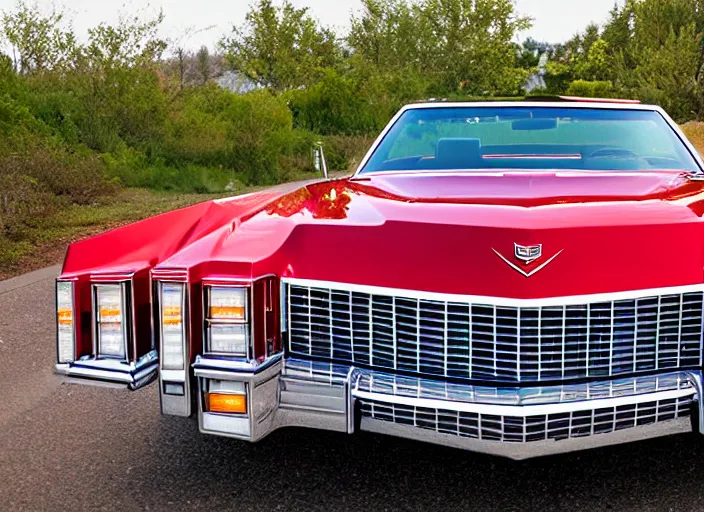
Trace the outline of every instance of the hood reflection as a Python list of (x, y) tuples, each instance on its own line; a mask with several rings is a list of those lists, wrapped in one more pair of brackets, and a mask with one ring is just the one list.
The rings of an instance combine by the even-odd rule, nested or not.
[(341, 183), (337, 181), (309, 185), (281, 198), (266, 209), (267, 214), (285, 217), (290, 217), (297, 213), (309, 212), (314, 219), (328, 219), (339, 220), (347, 218), (348, 206), (351, 200), (351, 191)]

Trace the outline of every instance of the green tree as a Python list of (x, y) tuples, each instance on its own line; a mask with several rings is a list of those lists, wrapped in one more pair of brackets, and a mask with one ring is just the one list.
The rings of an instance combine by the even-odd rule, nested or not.
[(360, 15), (351, 17), (351, 28), (347, 41), (356, 56), (378, 68), (387, 71), (412, 68), (421, 69), (428, 67), (423, 61), (423, 47), (428, 35), (422, 30), (428, 27), (422, 24), (419, 5), (412, 5), (404, 0), (362, 0), (362, 10)]
[(4, 39), (10, 46), (15, 68), (20, 74), (29, 75), (33, 73), (71, 67), (79, 50), (74, 33), (64, 26), (64, 14), (54, 11), (45, 15), (35, 6), (19, 1), (14, 12), (3, 12), (1, 18), (0, 42)]
[(528, 69), (536, 68), (538, 66), (541, 55), (545, 54), (552, 55), (554, 52), (554, 47), (545, 42), (539, 42), (532, 38), (527, 38), (517, 50), (518, 51), (517, 66), (521, 68)]
[(311, 84), (320, 76), (322, 69), (334, 67), (339, 63), (341, 52), (335, 33), (320, 26), (308, 13), (306, 8), (296, 8), (287, 0), (280, 6), (275, 6), (272, 0), (258, 0), (247, 13), (245, 23), (241, 26), (233, 28), (233, 34), (221, 40), (221, 46), (226, 53), (226, 60), (231, 68), (238, 71), (259, 84), (277, 91), (282, 91)]
[(213, 73), (210, 53), (207, 46), (202, 46), (196, 54), (196, 68), (198, 80), (201, 85), (206, 84), (211, 78)]
[[(615, 6), (602, 33), (602, 40), (606, 43), (601, 51), (579, 69), (581, 78), (612, 80), (617, 90), (622, 90), (624, 95), (637, 97), (644, 101), (657, 103), (667, 108), (677, 119), (687, 119), (704, 115), (702, 107), (702, 71), (704, 63), (704, 47), (701, 36), (704, 26), (704, 0), (627, 0), (622, 7)], [(604, 61), (609, 72), (604, 74), (595, 72)]]
[(696, 81), (699, 67), (701, 36), (696, 33), (696, 25), (692, 23), (682, 28), (678, 34), (672, 29), (661, 45), (654, 47), (650, 46), (640, 49), (638, 56), (638, 64), (634, 72), (638, 96), (646, 101), (660, 104), (677, 120), (683, 121), (701, 116), (704, 112), (702, 89), (701, 84)]
[(577, 76), (584, 80), (593, 81), (607, 81), (611, 79), (613, 71), (610, 65), (610, 46), (603, 38), (599, 38), (591, 44), (585, 58), (581, 59), (577, 65), (575, 71)]
[(527, 75), (526, 71), (516, 67), (517, 52), (513, 40), (520, 31), (530, 26), (530, 20), (516, 14), (513, 0), (421, 0), (411, 3), (401, 0), (364, 0), (361, 16), (354, 18), (348, 42), (354, 53), (382, 70), (416, 70), (428, 75), (435, 83), (435, 89), (442, 94), (460, 90), (465, 94), (482, 95), (516, 93)]

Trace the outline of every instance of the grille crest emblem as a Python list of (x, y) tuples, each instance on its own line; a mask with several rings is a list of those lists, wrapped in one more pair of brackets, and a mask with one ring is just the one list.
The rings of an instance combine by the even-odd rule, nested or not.
[(525, 246), (514, 243), (514, 255), (515, 259), (522, 263), (524, 268), (511, 261), (498, 251), (492, 248), (493, 252), (512, 268), (521, 274), (526, 277), (531, 277), (544, 268), (562, 253), (562, 249), (546, 261), (534, 268), (527, 268), (533, 263), (542, 257), (542, 244)]
[(542, 244), (528, 246), (524, 246), (514, 243), (514, 249), (515, 257), (523, 262), (527, 265), (538, 259), (542, 256)]

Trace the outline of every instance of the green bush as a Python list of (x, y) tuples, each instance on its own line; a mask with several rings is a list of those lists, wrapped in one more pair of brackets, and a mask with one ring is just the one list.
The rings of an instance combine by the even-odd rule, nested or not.
[(47, 188), (36, 179), (23, 173), (19, 170), (22, 166), (20, 162), (13, 158), (2, 158), (0, 162), (0, 245), (4, 238), (15, 241), (20, 240), (25, 227), (36, 219), (40, 219), (53, 211), (56, 205), (55, 198)]
[(312, 146), (314, 136), (293, 129), (293, 117), (284, 100), (266, 91), (255, 91), (241, 96), (211, 85), (188, 91), (183, 94), (167, 123), (165, 140), (158, 155), (168, 167), (182, 168), (186, 162), (203, 167), (212, 167), (225, 170), (249, 184), (272, 184), (281, 181), (286, 175), (307, 170), (310, 166), (308, 154)]
[(108, 180), (104, 163), (95, 154), (78, 151), (71, 152), (49, 140), (13, 137), (13, 151), (0, 150), (1, 173), (24, 176), (33, 180), (47, 191), (71, 203), (88, 204), (100, 196), (114, 192), (115, 188)]
[(225, 191), (231, 182), (237, 182), (234, 172), (216, 167), (207, 167), (186, 163), (179, 166), (168, 165), (163, 161), (152, 161), (143, 154), (132, 149), (127, 148), (116, 154), (103, 154), (103, 160), (107, 167), (107, 172), (112, 181), (128, 187), (143, 188), (166, 191), (173, 191), (187, 193), (211, 193)]
[(595, 81), (577, 80), (570, 83), (569, 87), (567, 88), (566, 95), (571, 96), (598, 98), (610, 98), (614, 96), (614, 87), (611, 81)]
[(296, 126), (303, 129), (324, 135), (335, 135), (339, 134), (352, 135), (369, 133), (377, 128), (377, 120), (374, 110), (368, 101), (362, 97), (359, 86), (352, 79), (343, 77), (332, 71), (328, 71), (324, 78), (315, 85), (308, 89), (295, 91), (290, 94), (289, 105), (294, 117)]
[(289, 106), (293, 114), (295, 127), (327, 136), (335, 135), (356, 136), (364, 136), (373, 135), (381, 131), (391, 117), (406, 103), (427, 100), (429, 88), (428, 79), (411, 71), (400, 73), (384, 73), (368, 68), (359, 68), (348, 76), (343, 76), (330, 69), (320, 81), (308, 89), (289, 92), (287, 97)]
[(355, 171), (358, 165), (370, 147), (374, 140), (372, 137), (358, 136), (331, 136), (324, 139), (324, 149), (327, 162), (330, 170), (337, 171), (346, 171), (351, 172)]

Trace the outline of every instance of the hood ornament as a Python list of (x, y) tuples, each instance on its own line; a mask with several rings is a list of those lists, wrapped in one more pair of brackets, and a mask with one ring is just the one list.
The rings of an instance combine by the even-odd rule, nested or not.
[[(527, 267), (542, 257), (542, 244), (525, 246), (514, 243), (514, 257), (520, 262), (522, 262), (524, 267)], [(544, 268), (562, 253), (564, 249), (558, 252), (546, 261), (533, 269), (524, 268), (511, 261), (495, 249), (492, 248), (493, 252), (512, 268), (524, 276), (529, 278)]]

